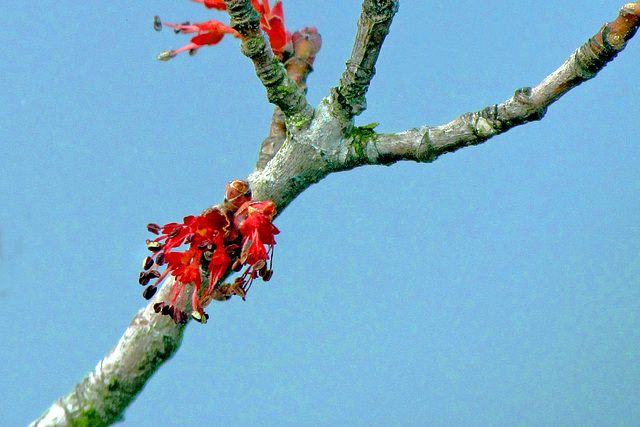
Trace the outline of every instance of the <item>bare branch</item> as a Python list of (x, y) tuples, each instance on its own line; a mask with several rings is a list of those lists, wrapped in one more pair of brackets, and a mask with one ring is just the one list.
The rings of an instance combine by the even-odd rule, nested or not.
[(512, 98), (504, 102), (473, 113), (466, 113), (449, 123), (436, 127), (423, 127), (396, 134), (377, 134), (368, 129), (356, 128), (350, 143), (350, 152), (346, 159), (346, 166), (353, 167), (364, 164), (389, 164), (399, 160), (412, 160), (422, 162), (431, 162), (444, 153), (451, 152), (463, 147), (479, 144), (494, 136), (505, 132), (516, 126), (542, 119), (548, 107), (570, 90), (593, 77), (625, 47), (627, 41), (633, 36), (640, 25), (640, 2), (625, 4), (616, 20), (603, 26), (599, 32), (578, 49), (564, 64), (535, 87), (518, 89)]
[[(47, 426), (86, 425), (97, 426), (110, 425), (123, 419), (124, 410), (130, 405), (149, 379), (161, 365), (172, 357), (180, 346), (185, 325), (176, 325), (170, 317), (156, 314), (153, 309), (154, 304), (166, 298), (173, 282), (172, 276), (165, 283), (154, 299), (136, 315), (116, 346), (112, 350), (83, 381), (76, 386), (73, 392), (56, 402), (37, 420), (30, 426)], [(188, 305), (189, 298), (184, 302)]]
[(347, 67), (340, 80), (338, 88), (332, 89), (332, 94), (337, 103), (336, 107), (349, 117), (358, 115), (367, 108), (365, 96), (375, 72), (375, 64), (394, 16), (398, 9), (398, 0), (364, 0), (358, 26), (356, 37), (350, 59), (346, 62)]
[(313, 118), (313, 108), (308, 104), (304, 95), (299, 89), (297, 83), (288, 76), (284, 68), (272, 52), (265, 35), (260, 28), (260, 16), (251, 4), (251, 0), (224, 0), (231, 19), (230, 24), (241, 36), (241, 52), (253, 61), (257, 75), (266, 89), (269, 102), (280, 108), (287, 119), (291, 119), (297, 126), (306, 123)]
[[(284, 65), (288, 76), (292, 78), (298, 85), (301, 92), (305, 94), (307, 89), (306, 80), (308, 76), (313, 70), (313, 64), (322, 43), (320, 35), (314, 27), (306, 27), (295, 32), (292, 37), (291, 47), (293, 51), (291, 55)], [(275, 107), (268, 136), (262, 143), (259, 155), (259, 159), (256, 166), (256, 170), (262, 170), (266, 165), (276, 154), (286, 139), (286, 128), (285, 117), (282, 111), (279, 107)]]

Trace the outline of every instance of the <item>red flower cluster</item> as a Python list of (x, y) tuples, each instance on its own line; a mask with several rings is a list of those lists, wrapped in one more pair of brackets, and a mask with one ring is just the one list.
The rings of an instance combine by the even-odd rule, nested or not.
[[(186, 51), (193, 55), (203, 45), (214, 45), (220, 42), (225, 34), (232, 34), (236, 37), (240, 37), (235, 30), (217, 21), (213, 20), (202, 23), (191, 24), (187, 22), (180, 25), (163, 23), (157, 15), (154, 19), (154, 29), (160, 31), (163, 25), (173, 28), (176, 33), (198, 33), (191, 39), (191, 43), (179, 49), (166, 51), (157, 56), (159, 60), (166, 61), (172, 58), (181, 52)], [(261, 16), (260, 28), (268, 35), (271, 47), (275, 55), (282, 55), (286, 45), (291, 41), (291, 33), (285, 30), (284, 23), (284, 14), (281, 0), (276, 0), (272, 9), (267, 0), (251, 0), (253, 6)], [(222, 0), (190, 0), (194, 2), (204, 4), (207, 8), (222, 11), (228, 10)]]
[[(266, 281), (272, 277), (271, 260), (275, 243), (274, 236), (280, 232), (271, 222), (276, 213), (275, 204), (271, 201), (260, 202), (251, 200), (251, 191), (246, 181), (236, 180), (226, 186), (224, 203), (212, 206), (199, 216), (186, 216), (182, 223), (172, 223), (161, 226), (152, 223), (147, 226), (149, 231), (160, 236), (153, 240), (147, 240), (147, 247), (153, 254), (145, 258), (139, 280), (140, 285), (147, 286), (142, 295), (150, 300), (156, 292), (158, 284), (169, 275), (176, 277), (166, 301), (154, 304), (154, 308), (157, 313), (171, 316), (177, 324), (186, 323), (189, 318), (184, 310), (184, 296), (187, 286), (193, 285), (191, 318), (205, 324), (208, 316), (203, 310), (213, 299), (224, 300), (236, 294), (244, 299), (254, 279), (259, 277)], [(229, 270), (240, 271), (245, 266), (245, 271), (231, 284), (218, 282)], [(184, 251), (175, 251), (183, 245), (188, 245)], [(208, 281), (203, 285), (202, 275), (208, 276)], [(159, 269), (166, 265), (166, 270), (161, 274)], [(156, 283), (149, 285), (153, 279)]]

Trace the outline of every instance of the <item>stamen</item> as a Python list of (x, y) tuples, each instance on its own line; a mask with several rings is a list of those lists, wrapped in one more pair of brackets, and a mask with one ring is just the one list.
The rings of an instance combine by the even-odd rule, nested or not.
[(153, 223), (151, 223), (147, 225), (147, 230), (152, 233), (157, 235), (160, 233), (161, 229), (162, 228), (158, 225)]
[(139, 284), (143, 286), (146, 286), (149, 282), (151, 279), (151, 277), (144, 271), (140, 273), (139, 278)]
[(146, 257), (143, 262), (143, 270), (145, 270), (145, 271), (152, 267), (154, 263), (153, 259), (150, 257)]
[(171, 59), (176, 56), (176, 55), (173, 50), (167, 50), (157, 55), (157, 59), (161, 61), (165, 62)]
[(162, 29), (162, 23), (160, 18), (157, 14), (155, 17), (154, 15), (153, 26), (154, 30), (157, 31), (161, 31)]
[(153, 297), (157, 290), (157, 287), (154, 285), (149, 285), (143, 292), (143, 297), (148, 300), (149, 300)]
[(233, 263), (232, 270), (235, 272), (239, 272), (242, 268), (243, 264), (241, 260), (239, 259), (238, 259)]
[(164, 302), (160, 302), (155, 304), (154, 304), (153, 308), (156, 313), (160, 313), (165, 305)]
[(161, 266), (165, 264), (165, 254), (166, 253), (162, 252), (158, 254), (156, 258), (156, 264), (159, 266)]
[(209, 317), (210, 316), (206, 313), (201, 313), (198, 311), (194, 310), (193, 312), (192, 310), (191, 317), (197, 322), (202, 324), (206, 324)]
[(162, 248), (163, 246), (161, 242), (147, 240), (147, 249), (153, 252), (159, 252)]

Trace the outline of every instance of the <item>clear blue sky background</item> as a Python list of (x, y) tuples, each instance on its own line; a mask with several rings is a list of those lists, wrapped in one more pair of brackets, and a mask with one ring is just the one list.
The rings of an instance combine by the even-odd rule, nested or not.
[[(366, 168), (331, 176), (302, 194), (278, 219), (279, 235), (272, 282), (255, 284), (246, 303), (236, 299), (210, 307), (211, 323), (189, 325), (182, 348), (152, 379), (127, 412), (125, 425), (336, 425), (638, 425), (640, 421), (640, 182), (638, 137), (640, 42), (638, 38), (601, 74), (552, 105), (545, 119), (513, 130), (482, 145), (449, 154), (428, 165), (410, 163)], [(272, 112), (249, 61), (240, 54), (236, 39), (163, 64), (154, 58), (161, 51), (186, 45), (189, 37), (151, 30), (153, 14), (173, 23), (227, 17), (186, 0), (92, 2), (2, 1), (0, 104), (0, 301), (2, 305), (0, 403), (3, 425), (26, 425), (74, 386), (110, 351), (144, 301), (137, 281), (149, 222), (168, 223), (220, 201), (224, 183), (251, 173)], [(618, 12), (624, 1), (404, 1), (384, 46), (360, 125), (380, 121), (379, 131), (393, 132), (427, 124), (437, 125), (509, 98), (518, 87), (536, 85)], [(323, 48), (309, 81), (309, 100), (315, 106), (337, 82), (351, 49), (360, 1), (333, 2), (284, 0), (287, 28), (315, 25), (323, 35)]]

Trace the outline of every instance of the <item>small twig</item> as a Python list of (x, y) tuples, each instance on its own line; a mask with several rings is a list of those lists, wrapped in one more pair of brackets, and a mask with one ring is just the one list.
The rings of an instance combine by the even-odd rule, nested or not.
[(358, 26), (356, 37), (350, 58), (347, 62), (347, 67), (342, 76), (337, 88), (332, 89), (336, 110), (340, 110), (350, 118), (359, 114), (366, 109), (366, 101), (365, 96), (375, 72), (375, 64), (394, 16), (398, 9), (398, 0), (364, 0)]
[(518, 89), (512, 98), (502, 103), (471, 113), (466, 113), (449, 123), (436, 127), (426, 126), (395, 134), (379, 134), (363, 129), (354, 133), (345, 163), (349, 168), (365, 164), (389, 164), (401, 160), (412, 160), (422, 162), (431, 162), (444, 153), (451, 152), (463, 147), (479, 144), (514, 127), (543, 118), (549, 106), (570, 90), (593, 77), (625, 47), (627, 41), (633, 36), (640, 25), (640, 2), (625, 4), (616, 20), (603, 26), (600, 31), (583, 45), (560, 67), (534, 88), (529, 87)]
[(304, 95), (299, 89), (297, 83), (287, 75), (285, 70), (269, 47), (266, 36), (260, 28), (260, 16), (251, 5), (251, 0), (224, 0), (231, 19), (230, 24), (241, 36), (241, 52), (253, 61), (257, 75), (266, 89), (269, 102), (280, 108), (285, 116), (289, 120), (296, 126), (302, 126), (307, 123), (313, 118), (314, 110), (308, 103)]
[(180, 345), (185, 325), (176, 325), (170, 317), (154, 313), (153, 306), (156, 302), (163, 301), (171, 288), (173, 280), (172, 276), (165, 283), (152, 301), (137, 314), (117, 344), (112, 350), (83, 381), (77, 384), (73, 392), (56, 402), (37, 420), (31, 426), (53, 426), (80, 425), (103, 426), (110, 425), (123, 419), (124, 410), (130, 405), (149, 379), (162, 364), (171, 358)]
[[(313, 70), (313, 64), (322, 44), (320, 35), (314, 27), (306, 27), (297, 31), (293, 34), (290, 46), (291, 55), (286, 61), (284, 65), (288, 76), (296, 82), (301, 92), (306, 94), (307, 89), (306, 80), (308, 76)], [(279, 150), (286, 138), (286, 124), (284, 115), (279, 107), (275, 107), (268, 136), (262, 143), (256, 168), (258, 171), (263, 169)]]

